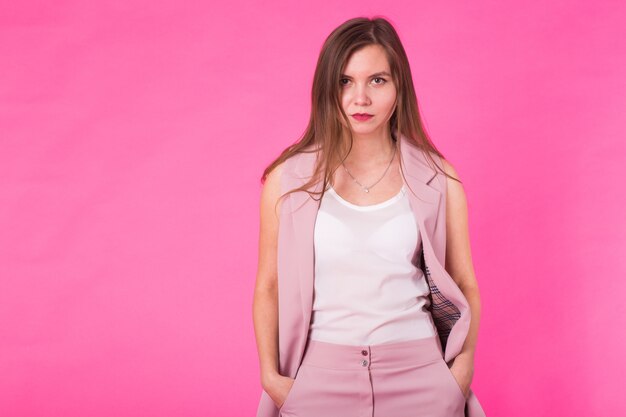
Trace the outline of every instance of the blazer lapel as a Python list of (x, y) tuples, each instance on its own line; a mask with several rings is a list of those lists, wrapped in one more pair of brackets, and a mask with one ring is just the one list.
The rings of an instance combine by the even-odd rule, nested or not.
[[(446, 362), (452, 360), (461, 350), (469, 328), (470, 316), (469, 304), (462, 292), (445, 269), (446, 231), (445, 206), (440, 208), (444, 195), (430, 183), (437, 174), (427, 163), (422, 151), (413, 146), (402, 136), (401, 144), (402, 150), (402, 161), (406, 169), (409, 185), (415, 193), (409, 192), (408, 195), (420, 234), (425, 265), (424, 270), (430, 287), (432, 303), (431, 312), (439, 334), (444, 352)], [(448, 187), (440, 187), (445, 191)]]
[(427, 164), (423, 158), (421, 151), (408, 143), (404, 136), (401, 136), (400, 145), (400, 149), (401, 161), (406, 177), (403, 181), (409, 190), (408, 195), (411, 207), (422, 238), (427, 240), (429, 236), (433, 236), (436, 228), (441, 200), (441, 192), (429, 185), (430, 181), (438, 174), (431, 168)]
[[(293, 217), (294, 243), (294, 251), (296, 255), (298, 264), (301, 301), (303, 321), (300, 329), (302, 340), (307, 340), (313, 306), (314, 272), (314, 227), (320, 202), (315, 200), (306, 192), (300, 191), (292, 194), (291, 200), (291, 212)], [(305, 153), (300, 156), (294, 169), (296, 183), (293, 188), (301, 186), (311, 178), (316, 160), (316, 153)], [(322, 189), (322, 182), (318, 180), (310, 190), (319, 193)], [(303, 353), (301, 351), (298, 363), (301, 359)]]

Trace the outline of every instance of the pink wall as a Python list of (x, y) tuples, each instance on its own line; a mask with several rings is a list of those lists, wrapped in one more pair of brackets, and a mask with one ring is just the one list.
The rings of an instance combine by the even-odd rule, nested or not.
[(0, 416), (253, 416), (261, 392), (251, 310), (257, 256), (259, 177), (267, 163), (302, 133), (308, 117), (311, 78), (320, 46), (331, 29), (352, 16), (382, 13), (395, 23), (409, 54), (423, 114), (436, 144), (462, 174), (469, 200), (474, 261), (484, 303), (473, 387), (489, 416), (614, 416), (626, 413), (623, 390), (626, 307), (622, 296), (626, 290), (624, 245), (626, 70), (626, 6), (620, 1), (448, 2), (353, 2), (214, 3), (136, 0), (100, 2), (62, 1), (3, 2), (0, 11)]

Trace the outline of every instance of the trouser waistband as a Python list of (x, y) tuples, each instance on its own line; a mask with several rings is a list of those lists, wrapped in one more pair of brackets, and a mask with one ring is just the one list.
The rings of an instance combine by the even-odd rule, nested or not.
[(309, 339), (301, 364), (333, 369), (355, 369), (392, 368), (418, 366), (433, 362), (443, 357), (440, 341), (437, 335), (430, 337), (405, 341), (372, 345), (345, 345), (319, 341)]

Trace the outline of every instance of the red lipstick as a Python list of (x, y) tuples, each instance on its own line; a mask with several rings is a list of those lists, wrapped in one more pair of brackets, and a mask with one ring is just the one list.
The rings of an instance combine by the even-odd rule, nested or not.
[(373, 115), (365, 113), (356, 113), (352, 115), (352, 117), (359, 121), (366, 121), (373, 117)]

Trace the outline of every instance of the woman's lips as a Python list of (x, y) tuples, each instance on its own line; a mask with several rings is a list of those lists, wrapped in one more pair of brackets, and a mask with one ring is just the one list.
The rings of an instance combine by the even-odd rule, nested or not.
[(352, 117), (359, 121), (366, 121), (373, 117), (373, 115), (367, 114), (353, 114)]

